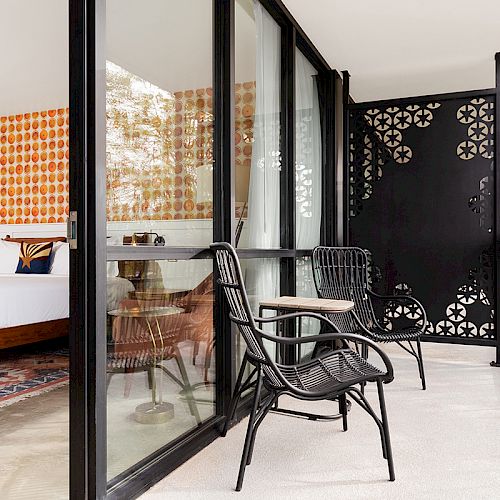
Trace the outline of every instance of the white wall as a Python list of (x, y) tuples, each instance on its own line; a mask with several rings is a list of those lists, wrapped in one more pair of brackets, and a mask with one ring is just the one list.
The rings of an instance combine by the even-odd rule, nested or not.
[(0, 61), (0, 116), (64, 107), (68, 104), (68, 0), (0, 0), (0, 32), (3, 46)]

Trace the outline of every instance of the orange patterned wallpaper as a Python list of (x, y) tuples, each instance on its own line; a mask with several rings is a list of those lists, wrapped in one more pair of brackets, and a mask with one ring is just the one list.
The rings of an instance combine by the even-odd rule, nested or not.
[(69, 109), (65, 108), (0, 117), (0, 224), (45, 223), (65, 222), (68, 212), (68, 163), (69, 159), (68, 140)]
[[(119, 221), (188, 219), (203, 219), (212, 217), (211, 203), (197, 201), (197, 168), (212, 163), (213, 123), (212, 88), (202, 88), (171, 93), (159, 88), (112, 63), (107, 63), (107, 186), (108, 190), (107, 209), (108, 220)], [(255, 92), (255, 82), (236, 84), (236, 166), (250, 166)]]

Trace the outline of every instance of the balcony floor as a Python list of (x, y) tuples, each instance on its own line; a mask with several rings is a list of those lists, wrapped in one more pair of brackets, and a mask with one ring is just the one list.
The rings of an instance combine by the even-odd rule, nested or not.
[[(219, 439), (152, 488), (140, 498), (146, 500), (169, 498), (196, 499), (250, 498), (255, 499), (385, 499), (406, 499), (473, 500), (499, 498), (500, 485), (500, 369), (488, 366), (494, 355), (493, 348), (425, 343), (423, 347), (428, 385), (427, 391), (420, 391), (416, 363), (396, 345), (386, 348), (395, 366), (396, 380), (385, 388), (397, 481), (389, 483), (386, 462), (382, 457), (378, 431), (373, 421), (361, 408), (354, 406), (349, 415), (349, 431), (341, 432), (341, 422), (313, 422), (270, 413), (261, 427), (257, 437), (252, 465), (248, 467), (242, 492), (238, 494), (234, 491), (247, 420), (234, 427), (224, 439)], [(321, 402), (314, 404), (314, 411), (328, 413), (337, 408), (335, 403)], [(279, 405), (299, 409), (305, 403), (283, 399)], [(370, 387), (367, 391), (370, 402), (378, 409), (375, 387)]]

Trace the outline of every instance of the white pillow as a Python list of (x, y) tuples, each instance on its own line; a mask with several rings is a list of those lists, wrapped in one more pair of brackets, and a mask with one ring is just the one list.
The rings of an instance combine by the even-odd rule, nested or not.
[(53, 258), (52, 267), (50, 273), (56, 275), (69, 275), (69, 243), (60, 243), (53, 251)]
[(15, 274), (19, 260), (20, 248), (20, 244), (13, 242), (7, 242), (0, 239), (0, 274)]

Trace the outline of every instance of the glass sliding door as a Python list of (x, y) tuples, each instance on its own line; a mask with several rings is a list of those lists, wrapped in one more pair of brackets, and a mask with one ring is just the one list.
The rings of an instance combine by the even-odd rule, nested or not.
[[(108, 261), (107, 272), (107, 353), (106, 357), (107, 417), (107, 480), (126, 475), (128, 470), (195, 429), (215, 415), (215, 347), (213, 323), (213, 259), (183, 260), (169, 258), (172, 247), (205, 247), (212, 242), (213, 165), (212, 46), (212, 4), (205, 0), (165, 1), (107, 0), (106, 18), (106, 204)], [(142, 255), (144, 250), (155, 252), (156, 258)]]

